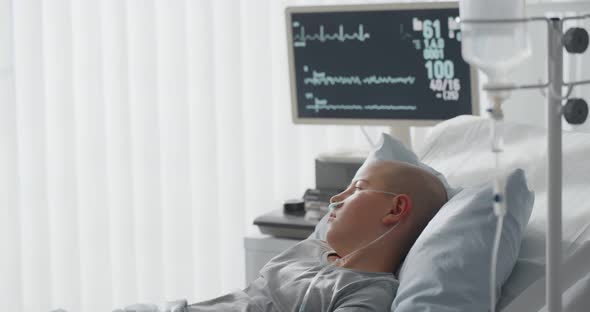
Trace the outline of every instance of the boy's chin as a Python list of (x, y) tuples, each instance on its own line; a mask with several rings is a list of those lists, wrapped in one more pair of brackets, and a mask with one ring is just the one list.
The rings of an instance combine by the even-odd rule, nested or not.
[(329, 223), (328, 226), (324, 239), (324, 240), (329, 243), (333, 240), (332, 226)]
[(329, 244), (331, 245), (337, 241), (339, 241), (340, 240), (338, 231), (333, 226), (329, 225), (326, 232), (324, 240)]

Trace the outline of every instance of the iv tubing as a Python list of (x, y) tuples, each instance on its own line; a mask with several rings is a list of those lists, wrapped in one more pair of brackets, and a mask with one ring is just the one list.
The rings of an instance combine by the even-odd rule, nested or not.
[(504, 192), (505, 188), (501, 176), (501, 171), (500, 154), (503, 150), (503, 112), (501, 106), (502, 102), (502, 98), (498, 96), (492, 96), (494, 107), (489, 110), (492, 122), (491, 125), (491, 149), (495, 159), (495, 171), (494, 192), (493, 205), (494, 213), (497, 218), (496, 232), (495, 234), (491, 258), (490, 279), (490, 311), (496, 312), (496, 287), (497, 265), (499, 253), (499, 247), (501, 240), (501, 236), (503, 224), (503, 220), (506, 213), (505, 199)]
[(502, 216), (498, 216), (497, 219), (496, 233), (495, 236), (493, 249), (492, 253), (491, 276), (490, 280), (491, 302), (490, 301), (491, 310), (489, 311), (495, 312), (496, 306), (496, 276), (498, 255), (502, 229), (503, 225), (503, 221), (504, 217)]

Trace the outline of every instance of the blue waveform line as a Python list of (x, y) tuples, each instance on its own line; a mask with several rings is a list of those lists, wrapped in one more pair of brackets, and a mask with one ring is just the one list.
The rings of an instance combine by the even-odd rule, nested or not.
[(309, 110), (314, 110), (316, 113), (323, 110), (329, 110), (327, 111), (336, 110), (348, 111), (355, 110), (362, 110), (385, 111), (414, 111), (418, 108), (414, 105), (398, 105), (376, 104), (363, 105), (353, 104), (328, 104), (328, 100), (324, 99), (314, 98), (313, 104), (306, 105), (305, 108)]
[(418, 108), (417, 107), (413, 105), (380, 105), (374, 104), (372, 105), (366, 105), (365, 104), (364, 109), (369, 110), (402, 110), (407, 111), (409, 110), (414, 111)]
[(316, 86), (321, 85), (334, 85), (338, 84), (343, 85), (364, 85), (362, 84), (370, 85), (397, 84), (414, 85), (416, 78), (413, 76), (382, 76), (372, 75), (361, 78), (360, 76), (330, 76), (323, 72), (312, 71), (312, 77), (304, 78), (304, 84)]
[(318, 105), (313, 104), (305, 106), (307, 109), (311, 109), (316, 111), (317, 112), (321, 110), (363, 110), (363, 106), (359, 105), (332, 104), (322, 105)]
[[(307, 34), (305, 32), (305, 27), (301, 26), (299, 29), (299, 33), (294, 33), (294, 47), (305, 47), (307, 41), (314, 41), (316, 40), (322, 42), (338, 40), (338, 41), (343, 42), (347, 40), (357, 40), (363, 42), (369, 38), (370, 38), (370, 33), (364, 31), (364, 27), (362, 23), (358, 25), (358, 32), (354, 32), (350, 34), (344, 32), (344, 26), (341, 24), (338, 29), (338, 32), (330, 33), (325, 33), (323, 24), (319, 26), (319, 33)], [(298, 27), (300, 23), (295, 22), (293, 27)]]

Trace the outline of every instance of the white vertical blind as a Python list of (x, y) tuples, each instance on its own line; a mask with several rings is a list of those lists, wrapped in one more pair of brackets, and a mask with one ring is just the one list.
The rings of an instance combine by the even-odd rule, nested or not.
[(11, 14), (11, 6), (9, 0), (0, 0), (0, 305), (8, 311), (23, 311), (23, 306), (21, 273), (22, 268), (20, 224), (21, 214), (19, 208), (18, 146), (17, 127), (13, 70), (13, 55), (12, 51), (13, 33)]
[(22, 307), (26, 310), (43, 310), (51, 304), (51, 269), (49, 226), (46, 150), (46, 112), (44, 92), (44, 70), (42, 36), (42, 13), (40, 0), (13, 1), (13, 8), (16, 16), (23, 11), (22, 18), (14, 18), (14, 57), (16, 132), (18, 165), (17, 169), (18, 197), (18, 207), (19, 221), (21, 264), (20, 278)]
[(191, 195), (191, 171), (190, 148), (191, 144), (188, 95), (187, 90), (188, 85), (187, 62), (186, 25), (184, 12), (186, 4), (182, 1), (157, 0), (155, 4), (156, 19), (158, 84), (159, 120), (161, 127), (161, 163), (162, 175), (161, 179), (162, 197), (163, 246), (164, 280), (164, 298), (177, 297), (190, 297), (194, 293), (192, 279), (192, 257), (190, 253), (185, 256), (185, 246), (190, 246), (192, 242), (191, 235), (192, 200)]
[(75, 146), (76, 168), (78, 224), (78, 242), (80, 254), (80, 274), (81, 310), (108, 310), (112, 301), (111, 292), (110, 240), (103, 230), (110, 228), (107, 194), (106, 155), (107, 145), (105, 131), (105, 114), (103, 92), (103, 83), (106, 79), (102, 75), (102, 34), (100, 24), (101, 19), (99, 2), (91, 0), (71, 1), (72, 33), (72, 71), (75, 130), (74, 142)]
[[(276, 91), (272, 87), (272, 53), (273, 43), (270, 39), (272, 34), (271, 14), (272, 6), (271, 1), (256, 1), (240, 0), (240, 29), (241, 33), (240, 40), (242, 51), (240, 58), (241, 69), (240, 76), (242, 95), (243, 148), (242, 146), (244, 175), (245, 179), (258, 175), (263, 172), (273, 172), (273, 147), (275, 143), (273, 139), (272, 122), (275, 109), (273, 103), (273, 95)], [(252, 220), (266, 211), (265, 207), (272, 207), (276, 204), (269, 195), (274, 193), (274, 177), (266, 174), (264, 179), (259, 179), (252, 183), (246, 183), (242, 184), (245, 208), (245, 220)], [(267, 16), (256, 20), (253, 16)]]
[(230, 289), (236, 285), (236, 280), (241, 280), (245, 271), (243, 267), (231, 263), (239, 259), (244, 259), (244, 251), (242, 239), (236, 232), (241, 232), (245, 231), (244, 194), (243, 189), (244, 185), (243, 144), (243, 123), (241, 114), (248, 108), (241, 105), (242, 91), (240, 82), (241, 68), (240, 55), (242, 51), (240, 44), (241, 31), (240, 26), (240, 3), (233, 0), (218, 0), (213, 2), (213, 20), (211, 26), (215, 34), (211, 43), (215, 52), (213, 57), (214, 71), (212, 76), (215, 108), (215, 126), (211, 130), (216, 133), (217, 149), (216, 171), (218, 186), (215, 195), (218, 199), (217, 212), (219, 232), (220, 250), (219, 256), (225, 266), (221, 272), (221, 288)]
[(135, 245), (137, 249), (136, 268), (138, 295), (139, 301), (162, 300), (164, 296), (163, 261), (163, 239), (161, 195), (161, 170), (160, 166), (162, 151), (158, 101), (157, 74), (157, 55), (155, 13), (154, 1), (131, 0), (127, 2), (127, 17), (129, 76), (129, 90), (132, 173), (132, 192), (134, 200), (133, 207), (135, 218)]
[(219, 238), (220, 230), (218, 225), (219, 219), (217, 214), (219, 202), (217, 194), (218, 185), (217, 164), (217, 154), (218, 134), (214, 131), (216, 123), (215, 118), (216, 114), (215, 105), (213, 76), (215, 71), (213, 62), (215, 51), (212, 44), (215, 36), (215, 30), (210, 29), (213, 22), (213, 1), (186, 1), (186, 24), (187, 59), (188, 79), (188, 96), (190, 125), (190, 153), (191, 165), (190, 172), (192, 180), (191, 191), (192, 211), (191, 226), (191, 233), (192, 243), (180, 257), (192, 257), (193, 271), (191, 278), (194, 288), (192, 296), (201, 299), (210, 298), (220, 293), (221, 289), (221, 283), (220, 274), (223, 269), (219, 256), (221, 240)]
[(100, 16), (101, 14), (102, 54), (103, 95), (104, 105), (105, 131), (107, 146), (106, 150), (107, 192), (110, 231), (108, 231), (110, 248), (111, 279), (112, 283), (111, 292), (113, 306), (119, 307), (138, 299), (138, 288), (137, 267), (138, 255), (136, 243), (136, 224), (135, 220), (131, 149), (131, 113), (129, 83), (129, 67), (127, 41), (127, 17), (128, 7), (127, 3), (116, 0), (101, 1)]
[[(343, 147), (351, 149), (368, 147), (358, 127), (338, 126), (296, 126), (291, 123), (284, 11), (286, 1), (100, 0), (12, 1), (0, 0), (4, 43), (0, 63), (0, 243), (0, 306), (11, 311), (49, 311), (60, 308), (70, 311), (108, 311), (138, 302), (159, 302), (184, 298), (192, 302), (208, 299), (245, 286), (243, 237), (254, 229), (252, 222), (257, 215), (280, 207), (281, 200), (301, 196), (305, 189), (314, 186), (313, 159), (316, 154)], [(373, 135), (384, 128), (369, 128)]]
[(51, 271), (51, 291), (52, 301), (57, 305), (81, 309), (81, 280), (82, 276), (81, 255), (81, 238), (78, 220), (82, 216), (79, 207), (78, 165), (76, 134), (76, 112), (74, 108), (74, 89), (72, 21), (72, 14), (69, 1), (56, 1), (51, 4), (45, 2), (41, 3), (42, 19), (42, 33), (39, 37), (43, 45), (43, 69), (45, 85), (41, 92), (45, 93), (46, 118), (46, 127), (44, 131), (48, 142), (47, 147), (48, 202), (50, 233)]

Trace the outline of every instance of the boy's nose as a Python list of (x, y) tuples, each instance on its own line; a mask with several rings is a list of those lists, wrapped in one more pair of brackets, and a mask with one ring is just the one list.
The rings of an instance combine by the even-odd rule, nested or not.
[(342, 206), (344, 202), (342, 201), (335, 201), (331, 199), (331, 202), (328, 206), (329, 210), (333, 213), (334, 211), (338, 209)]
[(335, 195), (330, 198), (330, 203), (340, 202), (338, 201), (340, 201), (340, 197), (342, 194), (343, 193), (338, 193), (340, 194)]
[(339, 202), (345, 199), (346, 197), (346, 196), (345, 192), (342, 192), (335, 195), (330, 198), (330, 203), (334, 203)]

